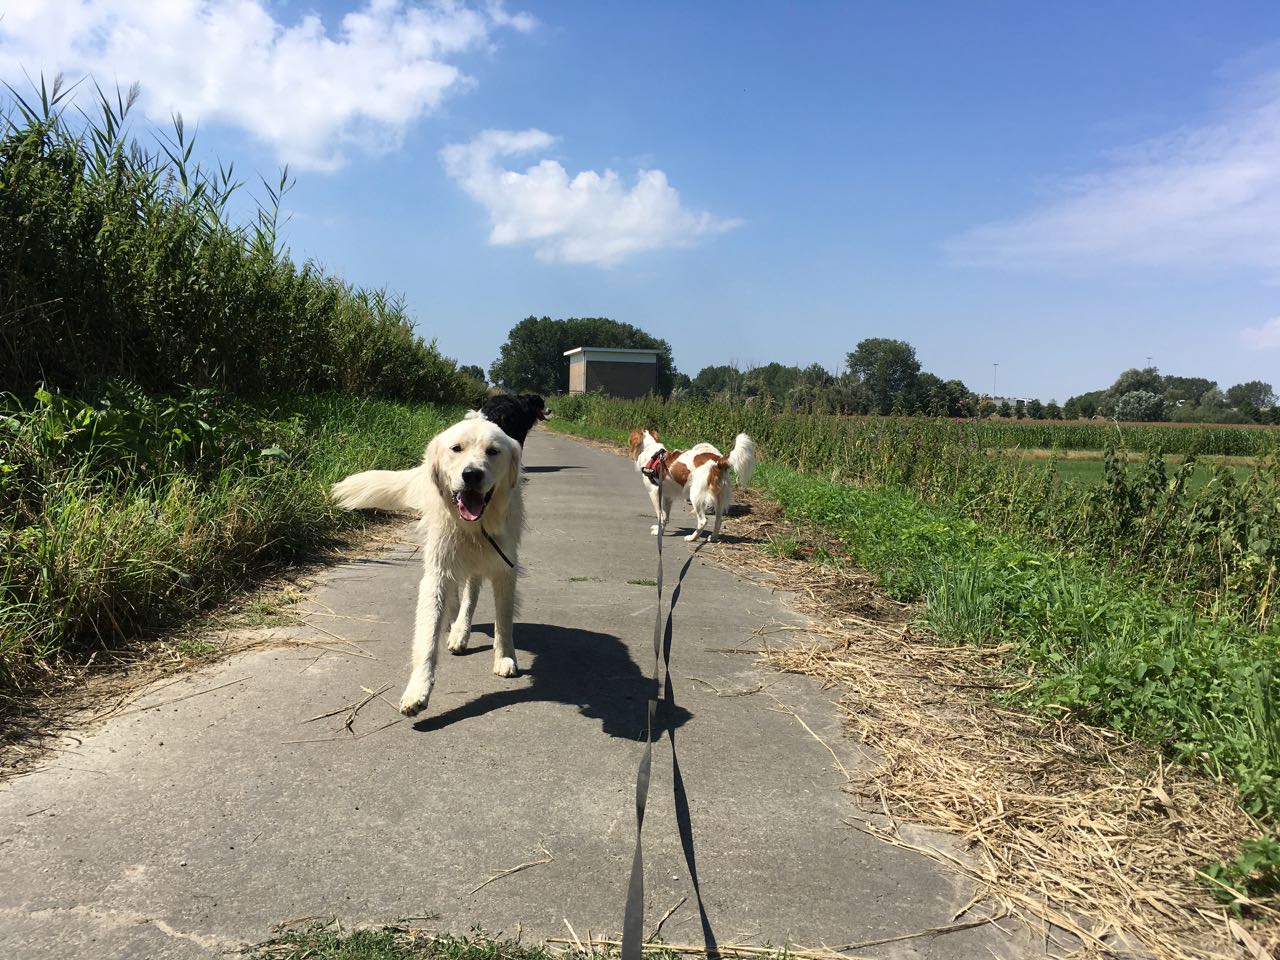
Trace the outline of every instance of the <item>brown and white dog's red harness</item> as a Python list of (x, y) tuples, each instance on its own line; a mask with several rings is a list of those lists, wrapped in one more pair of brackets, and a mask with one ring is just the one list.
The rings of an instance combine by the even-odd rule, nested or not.
[(667, 453), (666, 448), (660, 448), (647, 462), (640, 472), (655, 486), (660, 486), (668, 471), (666, 463)]

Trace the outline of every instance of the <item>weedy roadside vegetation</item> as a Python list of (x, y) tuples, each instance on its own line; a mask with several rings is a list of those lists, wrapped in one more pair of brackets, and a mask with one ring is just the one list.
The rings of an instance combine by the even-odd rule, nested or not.
[(66, 661), (146, 634), (218, 599), (273, 565), (317, 545), (355, 520), (327, 506), (324, 485), (347, 472), (374, 466), (402, 467), (414, 462), (449, 410), (476, 403), (484, 388), (417, 335), (399, 300), (383, 291), (356, 289), (310, 263), (298, 266), (281, 246), (278, 228), (289, 176), (261, 185), (266, 197), (242, 224), (232, 217), (243, 189), (229, 166), (210, 171), (193, 160), (195, 146), (178, 117), (169, 133), (146, 133), (150, 147), (131, 135), (129, 113), (138, 92), (77, 91), (93, 108), (81, 111), (59, 79), (0, 99), (0, 382), (7, 392), (0, 396), (0, 706)]
[(401, 468), (419, 458), (427, 440), (447, 422), (445, 413), (433, 407), (337, 397), (231, 400), (204, 390), (165, 399), (117, 388), (90, 402), (41, 391), (33, 403), (0, 405), (0, 690), (24, 687), (63, 661), (134, 639), (216, 602), (278, 563), (328, 543), (336, 532), (359, 523), (359, 517), (332, 507), (325, 496), (328, 484), (351, 472), (372, 467)]
[(1023, 679), (1000, 694), (1007, 701), (1046, 714), (1118, 730), (1157, 745), (1169, 756), (1237, 786), (1244, 810), (1258, 820), (1259, 834), (1236, 859), (1208, 868), (1224, 898), (1274, 896), (1280, 879), (1280, 851), (1274, 838), (1280, 811), (1280, 636), (1273, 599), (1280, 580), (1280, 471), (1274, 458), (1265, 459), (1242, 481), (1220, 468), (1196, 491), (1186, 484), (1194, 459), (1170, 473), (1158, 453), (1131, 469), (1115, 449), (1108, 452), (1102, 481), (1094, 486), (1063, 483), (1050, 467), (987, 455), (987, 440), (952, 422), (839, 418), (708, 405), (570, 397), (556, 402), (557, 417), (574, 428), (619, 440), (634, 425), (654, 426), (676, 443), (751, 433), (763, 453), (756, 481), (788, 514), (838, 536), (853, 560), (876, 574), (883, 590), (896, 599), (922, 601), (922, 618), (943, 642), (1009, 647), (1004, 668)]

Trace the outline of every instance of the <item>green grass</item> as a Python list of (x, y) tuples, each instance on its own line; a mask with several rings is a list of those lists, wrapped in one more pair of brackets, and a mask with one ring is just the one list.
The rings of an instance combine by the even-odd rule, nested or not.
[[(1096, 458), (1079, 458), (1051, 460), (1055, 475), (1065, 481), (1072, 481), (1083, 486), (1091, 486), (1102, 482), (1104, 471), (1104, 461), (1100, 455)], [(1201, 465), (1194, 469), (1187, 481), (1188, 490), (1194, 492), (1205, 486), (1214, 474), (1208, 466)], [(1238, 481), (1244, 481), (1253, 470), (1249, 467), (1235, 465), (1226, 467)], [(1040, 458), (1019, 459), (1030, 469), (1047, 462)]]
[(62, 662), (143, 637), (228, 596), (278, 564), (327, 544), (336, 532), (361, 524), (360, 516), (334, 508), (327, 500), (327, 485), (351, 472), (373, 468), (403, 468), (418, 463), (427, 440), (449, 420), (438, 408), (344, 398), (312, 398), (244, 403), (201, 393), (194, 399), (162, 400), (123, 392), (108, 401), (84, 403), (54, 396), (23, 408), (12, 401), (0, 421), (0, 684), (11, 688)]
[(637, 579), (630, 579), (626, 581), (628, 584), (651, 587), (657, 587), (657, 580), (649, 578), (639, 578)]

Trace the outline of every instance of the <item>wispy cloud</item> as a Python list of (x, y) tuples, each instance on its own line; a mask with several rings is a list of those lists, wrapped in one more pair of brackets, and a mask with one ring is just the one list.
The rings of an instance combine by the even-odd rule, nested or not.
[(271, 147), (281, 161), (310, 169), (333, 170), (344, 165), (353, 151), (376, 153), (396, 148), (408, 127), (472, 81), (450, 60), (472, 49), (489, 49), (496, 29), (531, 30), (536, 23), (527, 14), (510, 14), (496, 0), (479, 9), (447, 0), (424, 4), (392, 0), (369, 0), (331, 26), (312, 13), (288, 25), (275, 20), (269, 0), (190, 0), (146, 4), (131, 0), (47, 0), (39, 3), (7, 4), (0, 22), (0, 78), (21, 89), (27, 75), (93, 75), (102, 85), (142, 83), (144, 109), (151, 118), (164, 121), (176, 110), (189, 120), (237, 126)]
[(500, 160), (517, 155), (546, 152), (556, 139), (539, 129), (520, 132), (486, 130), (469, 143), (449, 145), (440, 153), (447, 173), (469, 195), (487, 209), (492, 225), (489, 242), (496, 245), (531, 244), (539, 258), (551, 262), (589, 263), (609, 267), (638, 251), (687, 246), (700, 238), (730, 230), (741, 222), (686, 209), (662, 170), (639, 170), (635, 184), (628, 191), (614, 170), (580, 172), (571, 178), (560, 162), (546, 158), (522, 172), (506, 169)]
[(1246, 328), (1240, 331), (1240, 337), (1250, 347), (1257, 350), (1269, 350), (1280, 349), (1280, 315), (1257, 327)]
[(1016, 219), (979, 225), (947, 244), (950, 255), (963, 264), (998, 267), (1135, 264), (1183, 268), (1222, 267), (1261, 271), (1269, 281), (1280, 279), (1280, 72), (1257, 78), (1212, 120), (1115, 153), (1097, 172), (1063, 181), (1047, 204)]

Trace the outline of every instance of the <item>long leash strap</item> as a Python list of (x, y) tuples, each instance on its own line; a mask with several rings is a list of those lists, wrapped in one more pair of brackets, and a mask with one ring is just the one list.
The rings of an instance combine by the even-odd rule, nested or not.
[(704, 906), (697, 870), (689, 805), (676, 749), (675, 728), (675, 696), (670, 674), (670, 660), (674, 627), (674, 612), (683, 584), (697, 551), (691, 554), (682, 567), (673, 591), (664, 630), (662, 612), (663, 569), (662, 546), (665, 524), (659, 516), (658, 537), (657, 607), (654, 626), (654, 680), (653, 695), (647, 702), (645, 746), (638, 769), (636, 787), (637, 832), (624, 916), (621, 960), (641, 960), (643, 949), (644, 893), (642, 830), (650, 783), (655, 725), (660, 705), (663, 711), (663, 724), (671, 743), (675, 808), (678, 831), (698, 908), (706, 953), (709, 958), (719, 957), (718, 945)]
[(665, 527), (664, 519), (659, 511), (657, 530), (657, 564), (656, 585), (657, 599), (653, 634), (654, 676), (653, 694), (647, 701), (645, 744), (637, 774), (635, 800), (637, 830), (632, 865), (624, 914), (621, 960), (642, 960), (644, 909), (644, 881), (642, 839), (642, 831), (650, 783), (653, 749), (653, 733), (658, 705), (659, 675), (662, 641), (663, 549)]
[(719, 960), (718, 944), (705, 908), (697, 867), (690, 807), (678, 756), (676, 741), (676, 724), (677, 706), (670, 671), (670, 657), (674, 628), (674, 612), (685, 577), (698, 550), (703, 547), (700, 543), (682, 567), (671, 597), (664, 638), (663, 655), (665, 669), (663, 707), (670, 721), (665, 727), (670, 743), (673, 780), (673, 795), (677, 827), (699, 915), (705, 954), (708, 960)]

